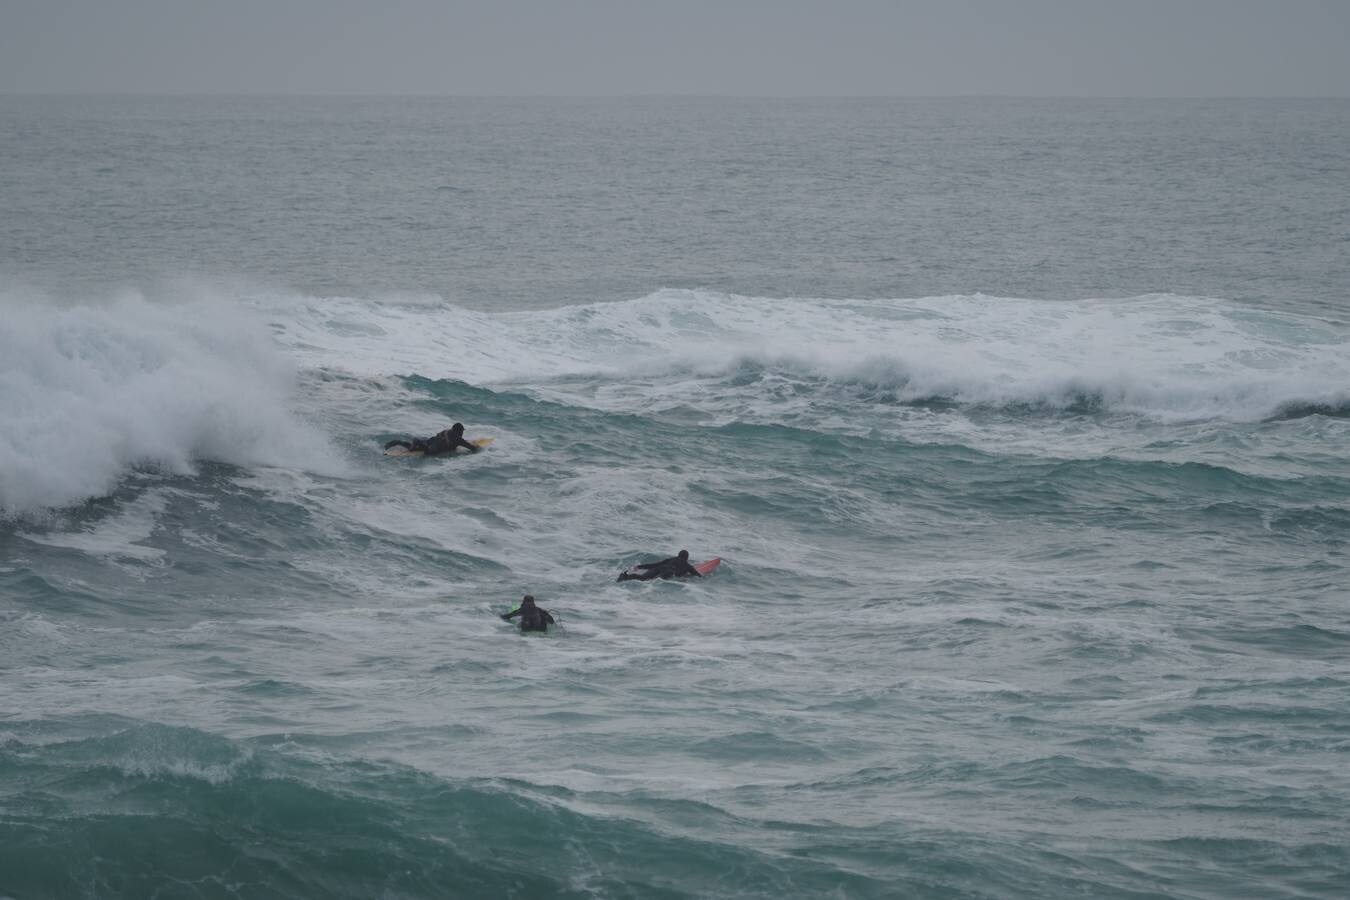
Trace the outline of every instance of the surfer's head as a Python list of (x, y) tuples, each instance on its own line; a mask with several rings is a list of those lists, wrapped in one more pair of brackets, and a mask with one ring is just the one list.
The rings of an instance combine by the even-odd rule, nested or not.
[(525, 594), (522, 599), (521, 604), (522, 607), (535, 606), (535, 598), (531, 595)]
[(687, 561), (689, 557), (689, 550), (681, 549), (678, 554), (678, 558), (684, 561)]
[(456, 422), (452, 426), (450, 430), (451, 434), (455, 436), (459, 436), (463, 434), (464, 430), (464, 424)]

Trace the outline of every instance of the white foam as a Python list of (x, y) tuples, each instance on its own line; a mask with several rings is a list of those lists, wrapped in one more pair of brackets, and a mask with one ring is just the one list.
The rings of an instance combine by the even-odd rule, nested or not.
[(150, 491), (122, 508), (116, 515), (99, 519), (92, 527), (76, 532), (21, 533), (22, 537), (35, 543), (79, 550), (91, 555), (128, 558), (151, 563), (160, 561), (166, 553), (162, 549), (144, 546), (140, 543), (150, 538), (157, 526), (157, 518), (167, 506), (167, 499), (161, 491)]
[[(416, 374), (483, 384), (522, 385), (543, 395), (615, 410), (651, 410), (685, 404), (731, 421), (742, 411), (726, 405), (726, 390), (710, 391), (707, 380), (758, 367), (764, 370), (749, 399), (791, 407), (795, 383), (807, 379), (886, 392), (900, 402), (936, 399), (971, 405), (1068, 407), (1087, 402), (1109, 411), (1171, 421), (1217, 418), (1248, 420), (1269, 416), (1285, 404), (1324, 404), (1340, 408), (1350, 402), (1350, 333), (1343, 325), (1309, 317), (1264, 311), (1221, 300), (1170, 295), (1066, 302), (975, 296), (870, 301), (750, 298), (703, 291), (664, 290), (638, 300), (523, 312), (489, 313), (425, 301), (252, 297), (252, 302), (268, 313), (279, 339), (306, 365), (339, 367), (363, 375)], [(581, 375), (604, 380), (581, 384)]]
[(65, 506), (108, 493), (131, 467), (145, 466), (189, 474), (198, 459), (244, 465), (295, 465), (339, 475), (343, 466), (318, 430), (300, 421), (289, 407), (295, 379), (294, 363), (278, 350), (261, 324), (237, 304), (203, 294), (155, 303), (134, 292), (103, 301), (73, 303), (9, 291), (0, 296), (0, 514), (20, 514), (47, 507)]

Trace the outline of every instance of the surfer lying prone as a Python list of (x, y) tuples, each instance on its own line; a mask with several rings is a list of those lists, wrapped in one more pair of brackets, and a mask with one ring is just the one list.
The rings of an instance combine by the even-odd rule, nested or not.
[(690, 577), (701, 577), (701, 573), (689, 562), (689, 552), (681, 549), (677, 556), (652, 563), (638, 564), (623, 572), (618, 577), (618, 581), (631, 580), (649, 580), (657, 578)]
[(425, 457), (450, 453), (461, 447), (476, 453), (480, 448), (476, 445), (464, 439), (464, 424), (456, 422), (450, 429), (444, 430), (429, 438), (424, 439), (416, 438), (410, 441), (396, 440), (387, 442), (384, 446), (385, 451), (400, 445), (410, 452), (422, 451)]

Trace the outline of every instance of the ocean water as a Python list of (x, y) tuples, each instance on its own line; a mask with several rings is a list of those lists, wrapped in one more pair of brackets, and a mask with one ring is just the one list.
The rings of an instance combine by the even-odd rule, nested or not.
[[(1334, 898), (1350, 887), (1350, 101), (260, 99), (3, 97), (0, 112), (0, 897)], [(381, 456), (382, 442), (456, 422), (496, 443), (473, 457), (400, 461)], [(681, 549), (725, 563), (695, 582), (616, 583), (618, 570)], [(561, 621), (547, 636), (522, 636), (496, 616), (529, 591)]]

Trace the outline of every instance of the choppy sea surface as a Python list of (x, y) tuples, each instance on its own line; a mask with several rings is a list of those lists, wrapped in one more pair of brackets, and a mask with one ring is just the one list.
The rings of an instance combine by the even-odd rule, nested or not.
[[(1350, 101), (268, 99), (0, 96), (0, 898), (761, 898), (1340, 898), (1350, 872)], [(473, 457), (386, 459), (381, 443), (456, 422), (496, 443)], [(699, 582), (616, 583), (621, 568), (684, 549), (725, 563)], [(522, 636), (497, 616), (529, 591), (561, 621), (547, 636)]]

